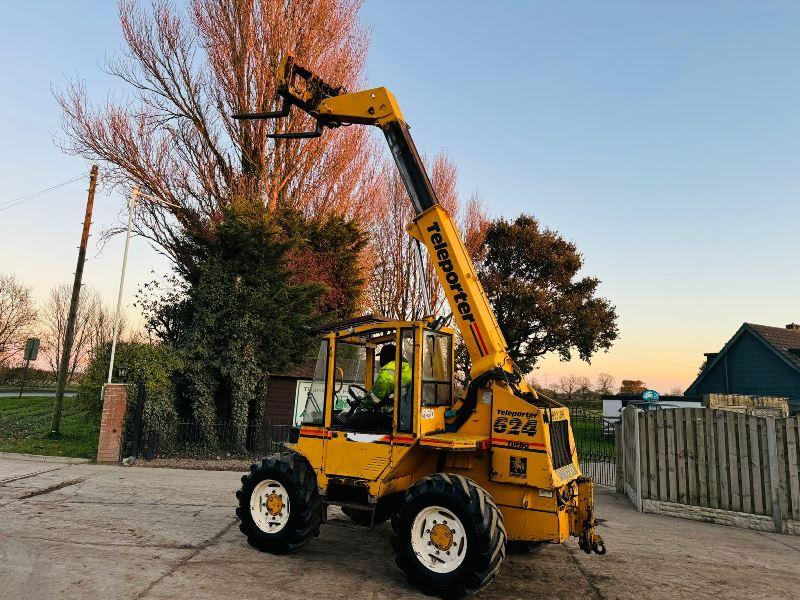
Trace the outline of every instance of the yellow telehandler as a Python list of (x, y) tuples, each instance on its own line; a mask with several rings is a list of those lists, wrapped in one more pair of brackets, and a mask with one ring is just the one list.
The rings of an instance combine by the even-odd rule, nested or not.
[[(310, 132), (272, 134), (276, 138), (317, 138), (325, 129), (352, 124), (375, 125), (384, 133), (417, 215), (408, 228), (409, 234), (427, 248), (471, 359), (471, 380), (464, 396), (455, 399), (453, 329), (443, 326), (444, 319), (431, 317), (418, 321), (398, 321), (372, 315), (332, 324), (319, 332), (321, 340), (313, 383), (308, 394), (300, 428), (294, 428), (287, 452), (270, 456), (252, 466), (237, 494), (240, 528), (252, 546), (270, 553), (293, 553), (318, 534), (330, 505), (338, 506), (355, 521), (368, 527), (391, 518), (395, 559), (411, 583), (426, 593), (456, 598), (481, 590), (495, 577), (510, 545), (532, 550), (544, 543), (560, 543), (575, 535), (583, 551), (605, 554), (604, 542), (595, 532), (593, 481), (582, 476), (567, 408), (535, 392), (526, 383), (507, 352), (506, 343), (451, 216), (440, 206), (394, 96), (384, 87), (352, 93), (329, 85), (287, 57), (281, 62), (276, 89), (284, 104), (279, 111), (236, 115), (240, 119), (284, 118), (294, 105), (315, 118), (317, 127)], [(374, 392), (379, 378), (385, 389), (388, 372), (390, 393), (379, 399)]]

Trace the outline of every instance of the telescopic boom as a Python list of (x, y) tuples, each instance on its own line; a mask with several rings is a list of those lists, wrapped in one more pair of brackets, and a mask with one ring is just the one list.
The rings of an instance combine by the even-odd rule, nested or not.
[(344, 88), (331, 86), (308, 70), (295, 64), (293, 57), (288, 56), (281, 61), (276, 83), (276, 90), (283, 103), (279, 111), (233, 115), (237, 119), (276, 119), (288, 116), (293, 105), (315, 118), (316, 128), (311, 132), (270, 133), (269, 137), (281, 139), (300, 139), (320, 137), (325, 129), (352, 124), (377, 126), (383, 131), (417, 216), (408, 227), (409, 234), (426, 246), (472, 361), (471, 375), (474, 379), (486, 373), (500, 369), (507, 373), (522, 392), (534, 393), (522, 379), (508, 353), (506, 343), (488, 299), (477, 277), (474, 267), (452, 218), (439, 203), (427, 173), (396, 100), (385, 86), (349, 94)]

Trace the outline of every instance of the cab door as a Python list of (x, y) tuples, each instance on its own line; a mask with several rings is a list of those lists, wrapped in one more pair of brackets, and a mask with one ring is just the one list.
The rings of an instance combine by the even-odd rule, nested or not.
[(371, 481), (377, 479), (380, 475), (390, 464), (391, 455), (390, 434), (363, 433), (333, 430), (331, 434), (331, 439), (326, 440), (325, 469), (327, 476), (339, 476), (366, 479)]
[(361, 430), (338, 424), (337, 417), (340, 411), (347, 410), (350, 385), (357, 385), (369, 389), (373, 380), (372, 369), (374, 348), (367, 348), (366, 345), (337, 340), (335, 347), (331, 420), (329, 430), (331, 435), (325, 442), (325, 471), (327, 476), (339, 476), (375, 480), (389, 466), (391, 458), (391, 431)]

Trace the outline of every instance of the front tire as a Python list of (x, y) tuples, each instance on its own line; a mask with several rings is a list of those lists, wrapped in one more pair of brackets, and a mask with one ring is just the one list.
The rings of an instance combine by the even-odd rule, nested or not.
[(239, 502), (236, 513), (240, 520), (240, 529), (247, 537), (248, 543), (261, 551), (277, 554), (284, 554), (294, 552), (310, 541), (313, 536), (318, 535), (322, 517), (321, 503), (316, 484), (316, 475), (304, 457), (294, 454), (284, 454), (265, 457), (260, 464), (251, 465), (250, 473), (242, 477), (242, 488), (235, 493)]
[(396, 561), (411, 583), (427, 594), (434, 594), (447, 598), (459, 598), (478, 591), (490, 583), (497, 573), (505, 556), (506, 535), (501, 513), (488, 493), (474, 482), (460, 475), (437, 473), (424, 478), (406, 491), (392, 520), (394, 534), (392, 540)]

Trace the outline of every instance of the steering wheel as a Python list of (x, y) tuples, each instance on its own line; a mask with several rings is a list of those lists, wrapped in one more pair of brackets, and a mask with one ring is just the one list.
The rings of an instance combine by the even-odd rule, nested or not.
[(363, 401), (369, 394), (369, 393), (363, 386), (355, 384), (350, 384), (348, 391), (349, 398), (347, 400), (348, 404), (353, 410), (361, 406)]

